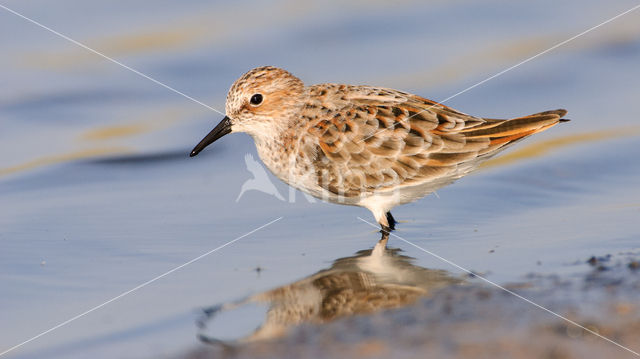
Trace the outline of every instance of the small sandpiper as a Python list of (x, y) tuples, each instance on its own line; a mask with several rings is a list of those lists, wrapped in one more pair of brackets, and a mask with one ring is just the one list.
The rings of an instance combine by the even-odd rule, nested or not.
[(291, 186), (328, 202), (365, 207), (371, 211), (385, 234), (394, 229), (396, 222), (390, 211), (394, 206), (414, 201), (462, 177), (477, 168), (480, 163), (527, 136), (543, 131), (565, 120), (561, 118), (567, 113), (563, 108), (512, 119), (493, 119), (470, 116), (436, 102), (405, 92), (379, 87), (336, 84), (323, 84), (307, 86), (299, 79), (283, 69), (266, 66), (253, 69), (243, 75), (231, 87), (226, 98), (226, 116), (192, 151), (190, 156), (195, 156), (206, 147), (223, 136), (233, 132), (245, 132), (253, 137), (260, 158), (273, 174)]

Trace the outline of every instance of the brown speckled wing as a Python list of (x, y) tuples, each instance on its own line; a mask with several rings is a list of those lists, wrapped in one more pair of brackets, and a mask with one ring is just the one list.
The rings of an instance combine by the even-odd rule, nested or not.
[[(349, 197), (376, 191), (386, 191), (398, 186), (414, 186), (429, 182), (440, 182), (447, 183), (463, 175), (462, 168), (471, 167), (481, 159), (487, 158), (512, 142), (555, 125), (567, 111), (557, 110), (509, 120), (486, 119), (469, 116), (442, 105), (420, 97), (393, 90), (353, 86), (335, 92), (331, 102), (344, 105), (337, 108), (324, 108), (326, 114), (311, 123), (307, 133), (318, 140), (313, 158), (319, 185), (333, 193)], [(332, 96), (332, 88), (328, 88), (323, 95)]]

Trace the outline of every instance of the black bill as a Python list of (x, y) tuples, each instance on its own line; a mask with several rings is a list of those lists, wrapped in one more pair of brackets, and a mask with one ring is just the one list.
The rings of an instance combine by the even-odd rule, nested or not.
[(190, 153), (190, 157), (196, 156), (199, 153), (206, 147), (225, 135), (231, 133), (231, 120), (229, 117), (225, 116), (221, 122), (198, 143)]

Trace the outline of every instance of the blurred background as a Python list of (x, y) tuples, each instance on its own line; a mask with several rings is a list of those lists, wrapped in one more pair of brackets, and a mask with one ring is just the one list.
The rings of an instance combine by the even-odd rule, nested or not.
[[(329, 266), (333, 260), (372, 248), (380, 235), (356, 216), (373, 221), (367, 210), (309, 201), (271, 176), (284, 201), (259, 191), (248, 191), (236, 202), (243, 182), (253, 177), (245, 164), (245, 154), (258, 158), (251, 138), (241, 133), (226, 137), (195, 158), (188, 158), (189, 151), (223, 116), (0, 8), (0, 312), (1, 352), (277, 218), (282, 220), (7, 354), (7, 358), (142, 357), (180, 353), (197, 344), (195, 320), (199, 309), (292, 282)], [(302, 2), (298, 1), (85, 1), (3, 0), (1, 4), (223, 112), (226, 92), (235, 79), (254, 66), (273, 65), (287, 69), (307, 83), (335, 82), (396, 88), (440, 101), (637, 5), (637, 1), (576, 0), (521, 2), (503, 0)], [(640, 218), (640, 101), (640, 10), (636, 10), (447, 101), (447, 105), (473, 115), (497, 118), (513, 117), (564, 107), (572, 120), (518, 144), (479, 171), (425, 199), (395, 209), (400, 236), (499, 283), (518, 281), (531, 271), (567, 275), (581, 270), (573, 264), (589, 256), (639, 250), (638, 225)], [(458, 269), (392, 238), (389, 247), (400, 248), (420, 266), (461, 274)]]

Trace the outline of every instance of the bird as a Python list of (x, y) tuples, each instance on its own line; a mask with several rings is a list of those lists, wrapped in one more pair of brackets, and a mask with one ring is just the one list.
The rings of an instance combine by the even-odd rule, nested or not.
[(273, 196), (282, 201), (286, 201), (285, 200), (271, 181), (263, 167), (255, 160), (251, 154), (245, 154), (245, 162), (247, 169), (253, 174), (253, 178), (246, 181), (242, 184), (241, 190), (236, 200), (238, 202), (244, 193), (249, 190), (256, 190)]
[(303, 81), (284, 69), (263, 65), (246, 72), (232, 84), (226, 98), (225, 117), (191, 150), (190, 157), (195, 156), (208, 146), (229, 133), (244, 132), (253, 137), (259, 157), (274, 175), (289, 185), (326, 202), (363, 207), (371, 211), (383, 234), (396, 229), (396, 221), (390, 211), (396, 206), (415, 201), (475, 170), (479, 164), (520, 140), (566, 121), (564, 109), (551, 110), (517, 118), (499, 119), (471, 116), (437, 102), (406, 92), (382, 87), (328, 83), (306, 86)]

